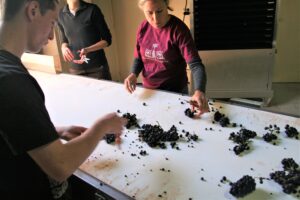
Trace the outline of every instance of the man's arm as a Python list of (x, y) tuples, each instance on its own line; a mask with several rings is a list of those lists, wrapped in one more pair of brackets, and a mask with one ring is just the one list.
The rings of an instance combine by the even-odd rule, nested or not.
[(28, 151), (28, 153), (33, 159), (41, 168), (44, 172), (52, 178), (60, 182), (65, 180), (84, 162), (96, 147), (98, 143), (103, 137), (107, 133), (112, 133), (121, 134), (123, 127), (126, 123), (125, 119), (117, 116), (115, 113), (111, 113), (97, 120), (92, 127), (88, 129), (83, 133), (79, 136), (64, 144), (58, 139), (51, 143), (42, 146), (32, 150)]
[(80, 126), (68, 126), (66, 127), (56, 127), (56, 130), (58, 134), (60, 137), (61, 138), (68, 141), (75, 138), (79, 136), (84, 132), (88, 129), (87, 128)]

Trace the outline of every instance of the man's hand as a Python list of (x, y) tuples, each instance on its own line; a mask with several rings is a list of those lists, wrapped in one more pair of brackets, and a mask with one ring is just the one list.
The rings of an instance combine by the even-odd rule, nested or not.
[(77, 137), (78, 136), (79, 136), (85, 131), (86, 131), (87, 128), (79, 126), (70, 126), (66, 127), (57, 127), (56, 129), (61, 138), (66, 140), (68, 141), (73, 139)]

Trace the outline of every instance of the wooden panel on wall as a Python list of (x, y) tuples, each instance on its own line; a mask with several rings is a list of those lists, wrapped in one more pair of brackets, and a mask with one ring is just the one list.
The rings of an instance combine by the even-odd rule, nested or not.
[(276, 45), (277, 53), (275, 59), (275, 66), (273, 78), (273, 82), (296, 82), (300, 83), (300, 21), (300, 14), (299, 10), (300, 6), (300, 0), (280, 0), (279, 3), (277, 31), (277, 40)]
[(105, 52), (109, 65), (111, 74), (114, 81), (123, 81), (123, 79), (121, 79), (120, 72), (118, 50), (117, 52), (119, 39), (116, 35), (115, 29), (114, 14), (114, 13), (111, 0), (94, 0), (91, 2), (99, 6), (105, 18), (106, 23), (107, 23), (109, 28), (112, 35), (112, 43), (110, 47), (105, 48)]

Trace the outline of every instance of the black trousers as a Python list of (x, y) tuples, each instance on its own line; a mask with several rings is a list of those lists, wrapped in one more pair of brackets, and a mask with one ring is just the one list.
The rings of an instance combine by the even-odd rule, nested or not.
[(99, 67), (86, 69), (80, 69), (70, 68), (69, 71), (71, 74), (78, 75), (86, 76), (91, 78), (107, 80), (112, 80), (112, 79), (108, 64), (104, 64)]

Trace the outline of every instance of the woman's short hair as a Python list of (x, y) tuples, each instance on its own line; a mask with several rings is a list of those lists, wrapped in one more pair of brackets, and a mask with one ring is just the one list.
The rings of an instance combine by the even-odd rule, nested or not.
[(142, 7), (146, 1), (163, 1), (167, 6), (168, 10), (173, 11), (173, 10), (169, 5), (170, 1), (168, 0), (138, 0), (138, 5), (141, 9)]

